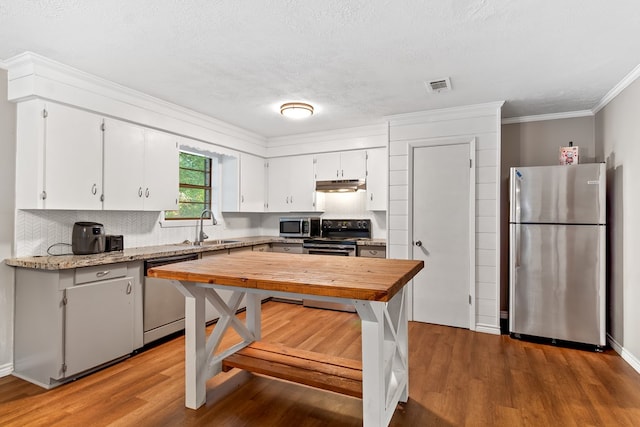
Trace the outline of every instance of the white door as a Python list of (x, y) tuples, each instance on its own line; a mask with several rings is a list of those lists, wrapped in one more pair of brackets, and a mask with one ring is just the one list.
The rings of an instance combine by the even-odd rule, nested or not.
[(470, 319), (471, 253), (474, 242), (470, 225), (473, 216), (470, 212), (471, 197), (470, 163), (471, 143), (462, 144), (421, 146), (413, 147), (413, 217), (413, 259), (424, 260), (425, 266), (424, 271), (413, 280), (413, 308), (414, 320), (418, 321), (466, 328), (470, 328)]

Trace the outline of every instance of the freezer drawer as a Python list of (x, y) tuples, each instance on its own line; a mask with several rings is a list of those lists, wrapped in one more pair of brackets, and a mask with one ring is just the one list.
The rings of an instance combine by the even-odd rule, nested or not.
[(605, 346), (605, 310), (604, 245), (605, 226), (512, 224), (510, 231), (511, 242), (510, 279), (510, 332)]

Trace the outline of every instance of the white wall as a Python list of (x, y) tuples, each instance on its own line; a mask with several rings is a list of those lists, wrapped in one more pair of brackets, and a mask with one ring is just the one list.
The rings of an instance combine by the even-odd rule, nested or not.
[(14, 231), (14, 197), (15, 175), (15, 141), (16, 105), (7, 101), (7, 71), (0, 69), (0, 200), (3, 200), (0, 204), (0, 377), (11, 372), (13, 356), (14, 269), (3, 264), (2, 260), (12, 257), (12, 250)]
[(608, 282), (609, 286), (608, 297), (609, 314), (608, 329), (614, 348), (640, 373), (640, 312), (638, 305), (640, 298), (640, 182), (638, 175), (640, 168), (640, 80), (634, 81), (596, 114), (596, 158), (600, 161), (605, 160), (607, 165), (609, 263)]
[(453, 137), (476, 138), (476, 302), (476, 330), (490, 333), (499, 334), (499, 254), (498, 250), (499, 234), (498, 219), (499, 205), (500, 122), (501, 103), (490, 104), (431, 111), (392, 117), (390, 123), (389, 151), (390, 155), (389, 166), (389, 235), (388, 246), (389, 256), (393, 258), (411, 258), (411, 249), (408, 244), (410, 232), (409, 215), (409, 180), (409, 145), (410, 141), (435, 140)]

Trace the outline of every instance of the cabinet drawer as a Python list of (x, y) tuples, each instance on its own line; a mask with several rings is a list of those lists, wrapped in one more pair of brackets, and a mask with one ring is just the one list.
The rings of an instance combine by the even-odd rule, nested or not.
[(303, 254), (303, 249), (302, 244), (280, 243), (273, 243), (271, 248), (273, 252), (284, 253), (288, 253)]
[(271, 251), (270, 250), (269, 244), (262, 244), (258, 245), (254, 245), (252, 248), (253, 251), (267, 252)]
[(357, 251), (357, 255), (363, 257), (386, 258), (386, 248), (383, 246), (359, 246)]
[(75, 269), (75, 278), (74, 282), (76, 285), (80, 284), (116, 278), (121, 277), (125, 277), (127, 273), (127, 268), (126, 263), (118, 263), (116, 264), (108, 264), (96, 266), (79, 268)]

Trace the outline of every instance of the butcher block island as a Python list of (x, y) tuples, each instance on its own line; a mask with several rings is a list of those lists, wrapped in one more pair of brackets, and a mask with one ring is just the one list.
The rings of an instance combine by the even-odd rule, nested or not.
[[(246, 253), (238, 252), (225, 257), (213, 257), (153, 268), (147, 274), (153, 277), (172, 280), (185, 297), (186, 319), (185, 370), (185, 405), (195, 410), (206, 402), (206, 380), (217, 374), (235, 367), (246, 370), (362, 398), (363, 404), (363, 425), (368, 426), (385, 426), (389, 424), (398, 403), (408, 400), (408, 334), (406, 284), (425, 266), (422, 261), (372, 258), (338, 257), (261, 252)], [(362, 364), (347, 359), (294, 349), (261, 341), (261, 298), (264, 294), (288, 298), (306, 298), (354, 305), (362, 323)], [(206, 336), (205, 299), (214, 305), (222, 315), (210, 335)], [(240, 336), (242, 341), (226, 349), (219, 349), (220, 340), (231, 326)], [(247, 311), (245, 323), (235, 316), (242, 298), (246, 298)], [(224, 301), (217, 292), (220, 288), (234, 291), (228, 301)]]

